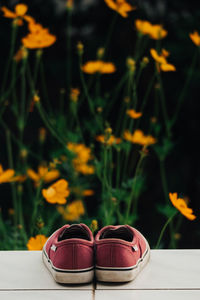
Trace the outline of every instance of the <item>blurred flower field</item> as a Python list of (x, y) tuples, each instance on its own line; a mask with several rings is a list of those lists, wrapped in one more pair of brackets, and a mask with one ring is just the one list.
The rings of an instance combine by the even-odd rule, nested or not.
[[(176, 147), (173, 134), (174, 128), (179, 121), (179, 115), (200, 56), (200, 35), (196, 29), (192, 32), (188, 32), (188, 41), (191, 45), (190, 61), (182, 88), (178, 92), (179, 96), (174, 98), (173, 107), (168, 111), (167, 101), (168, 77), (177, 72), (176, 62), (170, 49), (165, 49), (165, 38), (170, 34), (163, 24), (153, 24), (148, 20), (135, 18), (134, 14), (141, 9), (125, 0), (104, 0), (105, 9), (112, 11), (113, 18), (103, 40), (99, 42), (99, 47), (92, 58), (86, 59), (87, 49), (82, 41), (76, 40), (76, 72), (80, 80), (75, 84), (72, 74), (71, 56), (72, 42), (68, 34), (66, 41), (66, 76), (65, 87), (61, 86), (59, 95), (53, 106), (47, 83), (48, 72), (44, 70), (44, 62), (50, 48), (55, 46), (58, 40), (56, 35), (39, 23), (36, 16), (29, 14), (29, 7), (25, 4), (21, 3), (9, 8), (2, 5), (0, 18), (5, 18), (10, 36), (10, 45), (1, 45), (9, 50), (4, 60), (3, 79), (0, 84), (0, 127), (5, 139), (0, 148), (0, 178), (1, 202), (7, 201), (7, 205), (2, 208), (0, 203), (0, 250), (15, 250), (23, 249), (40, 250), (48, 237), (57, 227), (69, 223), (83, 222), (89, 226), (94, 233), (102, 226), (110, 224), (129, 224), (137, 227), (138, 222), (145, 223), (140, 210), (140, 199), (147, 189), (149, 177), (154, 175), (154, 170), (147, 167), (149, 159), (157, 162), (160, 169), (160, 183), (163, 192), (160, 196), (160, 203), (155, 205), (152, 197), (146, 200), (152, 204), (152, 222), (157, 223), (158, 232), (152, 238), (147, 236), (152, 248), (178, 248), (181, 228), (187, 222), (198, 222), (198, 212), (193, 212), (192, 203), (178, 191), (169, 190), (166, 172), (166, 159)], [(108, 55), (111, 44), (111, 38), (118, 20), (129, 18), (137, 37), (133, 54), (128, 53), (120, 70), (117, 62)], [(66, 27), (71, 25), (75, 4), (73, 0), (66, 0)], [(141, 92), (140, 83), (147, 71), (151, 73), (151, 79), (147, 81)], [(39, 132), (36, 141), (27, 131), (29, 125)], [(151, 100), (151, 118), (146, 112)], [(178, 168), (176, 176), (180, 176)], [(117, 81), (115, 76), (119, 71)], [(7, 153), (5, 158), (2, 153)]]

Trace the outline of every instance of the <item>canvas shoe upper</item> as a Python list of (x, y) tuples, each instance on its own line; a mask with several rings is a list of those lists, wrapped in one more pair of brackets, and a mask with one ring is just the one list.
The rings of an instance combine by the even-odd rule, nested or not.
[(118, 226), (107, 226), (101, 229), (97, 234), (95, 238), (96, 256), (96, 267), (95, 271), (97, 280), (101, 281), (116, 282), (120, 282), (133, 280), (141, 270), (145, 266), (149, 259), (150, 255), (150, 248), (148, 242), (140, 232), (134, 228), (128, 225), (122, 225)]
[(94, 274), (94, 239), (91, 230), (84, 224), (75, 224), (69, 225), (67, 224), (60, 228), (51, 235), (46, 242), (43, 248), (43, 260), (45, 264), (53, 276), (56, 281), (62, 283), (83, 283), (92, 281)]

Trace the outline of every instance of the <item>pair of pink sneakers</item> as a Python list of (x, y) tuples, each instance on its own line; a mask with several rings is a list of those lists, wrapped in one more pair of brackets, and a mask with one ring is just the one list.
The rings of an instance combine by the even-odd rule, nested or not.
[(57, 283), (84, 283), (91, 282), (95, 274), (97, 281), (112, 282), (124, 282), (133, 280), (149, 260), (150, 254), (150, 248), (148, 243), (142, 234), (137, 230), (129, 225), (113, 226), (106, 226), (99, 231), (94, 239), (92, 232), (85, 224), (74, 224), (70, 225), (65, 225), (53, 233), (46, 242), (43, 248), (42, 255), (44, 263), (51, 273)]

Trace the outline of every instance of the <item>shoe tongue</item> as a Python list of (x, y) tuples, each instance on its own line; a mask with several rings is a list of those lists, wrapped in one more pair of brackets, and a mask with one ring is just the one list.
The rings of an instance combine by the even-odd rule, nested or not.
[(81, 239), (90, 240), (90, 237), (88, 233), (85, 228), (78, 224), (73, 224), (63, 230), (59, 236), (58, 239), (58, 241), (61, 241), (66, 239), (77, 238)]
[(129, 230), (126, 226), (122, 226), (118, 228), (108, 228), (108, 229), (104, 231), (100, 237), (100, 239), (107, 239), (109, 238), (120, 239), (131, 242), (133, 239), (133, 234), (130, 229)]

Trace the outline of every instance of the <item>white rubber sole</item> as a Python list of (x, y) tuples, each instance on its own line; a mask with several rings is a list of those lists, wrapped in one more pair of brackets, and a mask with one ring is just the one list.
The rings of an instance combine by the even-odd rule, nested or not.
[(44, 251), (42, 251), (42, 258), (45, 265), (52, 275), (55, 281), (59, 283), (72, 284), (79, 284), (88, 283), (92, 281), (94, 277), (94, 269), (82, 269), (74, 271), (70, 270), (61, 269), (57, 269), (57, 271), (55, 267), (54, 268), (51, 262), (44, 253)]
[(129, 268), (104, 268), (96, 266), (95, 274), (96, 278), (98, 281), (109, 282), (126, 282), (134, 280), (148, 262), (150, 258), (150, 248), (147, 242), (147, 249), (142, 258), (138, 261), (137, 265), (134, 266)]

